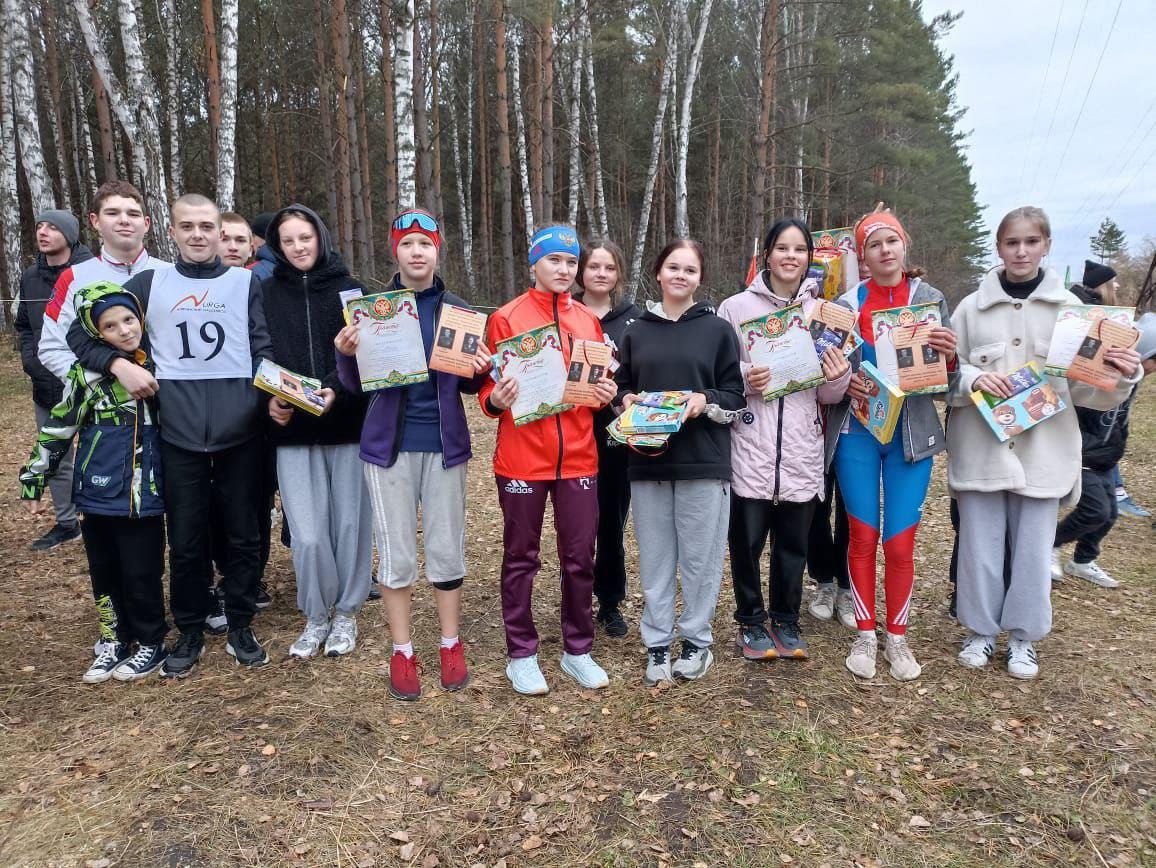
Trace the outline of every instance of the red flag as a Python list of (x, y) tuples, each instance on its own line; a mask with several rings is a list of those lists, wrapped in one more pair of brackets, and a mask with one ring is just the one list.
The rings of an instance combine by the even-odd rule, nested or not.
[(749, 266), (745, 277), (744, 288), (751, 285), (755, 280), (759, 271), (758, 264), (758, 241), (756, 237), (753, 248)]

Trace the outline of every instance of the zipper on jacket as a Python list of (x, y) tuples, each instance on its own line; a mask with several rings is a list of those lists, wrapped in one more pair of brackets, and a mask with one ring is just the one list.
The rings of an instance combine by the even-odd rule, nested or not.
[[(136, 401), (136, 412), (134, 416), (132, 450), (132, 455), (130, 463), (129, 510), (129, 517), (139, 517), (144, 485), (143, 472), (143, 466), (141, 485), (135, 509), (134, 508), (134, 491), (136, 463), (136, 455), (138, 430), (141, 414), (144, 408), (144, 399)], [(143, 453), (143, 442), (141, 446)]]
[(776, 459), (775, 460), (775, 479), (772, 502), (777, 506), (779, 502), (780, 478), (780, 474), (782, 450), (782, 441), (784, 406), (785, 396), (778, 399), (779, 411), (777, 426)]
[(308, 275), (303, 273), (302, 278), (307, 326), (307, 342), (309, 351), (310, 367), (310, 376), (316, 378), (316, 368), (314, 351), (312, 340), (311, 310), (308, 292)]
[[(444, 411), (442, 405), (442, 398), (441, 389), (439, 384), (435, 384), (435, 391), (439, 415), (439, 434), (441, 441), (442, 448), (441, 453), (441, 462), (444, 469), (448, 469), (445, 456), (445, 446), (446, 440), (444, 428)], [(434, 316), (435, 330), (442, 309), (444, 298), (444, 290), (439, 296), (435, 305)]]
[[(564, 441), (561, 417), (561, 413), (557, 413), (555, 417), (558, 441), (558, 453), (556, 465), (556, 479), (561, 479), (564, 449)], [(562, 335), (558, 309), (558, 297), (557, 293), (553, 293), (552, 298), (554, 321), (560, 340)]]

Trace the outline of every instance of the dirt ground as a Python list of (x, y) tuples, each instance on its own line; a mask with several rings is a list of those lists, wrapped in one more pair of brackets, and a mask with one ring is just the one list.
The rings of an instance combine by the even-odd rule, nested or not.
[[(275, 600), (255, 624), (274, 661), (256, 672), (238, 670), (216, 637), (194, 676), (182, 683), (81, 684), (96, 629), (81, 545), (37, 555), (26, 547), (49, 523), (20, 509), (15, 475), (34, 438), (30, 401), (13, 352), (0, 349), (0, 476), (0, 589), (0, 865), (553, 865), (910, 866), (1155, 864), (1156, 602), (1156, 534), (1149, 521), (1121, 519), (1100, 561), (1124, 583), (1114, 592), (1069, 579), (1055, 591), (1056, 629), (1040, 646), (1041, 677), (1018, 683), (1001, 669), (965, 672), (953, 660), (962, 630), (946, 616), (951, 535), (942, 465), (937, 470), (920, 537), (911, 642), (925, 670), (921, 680), (901, 686), (885, 675), (859, 684), (842, 667), (851, 634), (836, 623), (803, 618), (813, 657), (807, 662), (746, 663), (730, 655), (732, 595), (725, 580), (716, 621), (718, 664), (703, 682), (650, 691), (642, 685), (643, 656), (636, 629), (642, 606), (632, 564), (628, 639), (596, 641), (595, 654), (612, 676), (609, 690), (584, 692), (561, 674), (556, 557), (547, 554), (536, 600), (544, 669), (554, 691), (536, 700), (516, 696), (506, 684), (499, 599), (500, 523), (489, 464), (494, 427), (475, 413), (476, 457), (470, 469), (469, 562), (463, 629), (474, 680), (461, 694), (437, 688), (437, 625), (428, 588), (416, 594), (415, 646), (427, 666), (421, 702), (397, 703), (385, 691), (389, 639), (380, 603), (369, 603), (360, 618), (360, 646), (349, 659), (290, 662), (286, 649), (300, 630), (289, 552), (277, 545), (268, 574)], [(1156, 507), (1156, 400), (1149, 389), (1139, 402), (1125, 474), (1136, 498)]]

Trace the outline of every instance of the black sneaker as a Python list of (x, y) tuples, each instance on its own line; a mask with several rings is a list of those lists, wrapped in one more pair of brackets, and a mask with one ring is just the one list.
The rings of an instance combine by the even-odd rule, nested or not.
[(628, 634), (628, 625), (616, 606), (601, 606), (596, 617), (597, 623), (601, 624), (609, 637), (616, 638), (622, 638)]
[(382, 593), (380, 584), (374, 579), (371, 583), (367, 600), (378, 600), (382, 598)]
[(82, 677), (82, 681), (87, 684), (103, 683), (111, 678), (115, 669), (130, 656), (130, 647), (126, 644), (115, 642), (109, 642), (104, 644), (92, 663)]
[(778, 657), (782, 658), (805, 659), (809, 658), (809, 649), (802, 636), (802, 632), (797, 622), (782, 622), (772, 621), (770, 632), (771, 637), (774, 641)]
[(267, 664), (269, 660), (268, 654), (258, 641), (250, 626), (229, 630), (226, 652), (235, 658), (238, 664), (250, 667), (257, 667)]
[(258, 592), (256, 602), (257, 609), (263, 609), (268, 607), (272, 601), (268, 590), (268, 586), (265, 581), (260, 581), (258, 587)]
[(168, 678), (183, 678), (188, 676), (204, 652), (205, 648), (203, 633), (198, 631), (191, 633), (182, 633), (163, 662), (161, 676)]
[(112, 677), (118, 681), (127, 682), (143, 679), (160, 668), (168, 655), (168, 651), (163, 642), (153, 645), (141, 645), (136, 652), (113, 670)]
[(65, 543), (78, 539), (81, 535), (79, 524), (66, 525), (56, 524), (52, 529), (32, 543), (30, 547), (33, 551), (41, 552), (54, 549)]
[(228, 631), (228, 624), (224, 606), (224, 600), (222, 590), (218, 588), (211, 592), (211, 609), (205, 620), (206, 629), (213, 635), (222, 635)]

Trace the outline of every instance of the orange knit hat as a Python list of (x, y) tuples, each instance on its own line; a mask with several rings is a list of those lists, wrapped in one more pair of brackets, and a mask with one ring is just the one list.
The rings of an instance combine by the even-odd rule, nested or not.
[(903, 240), (905, 245), (909, 245), (910, 241), (908, 236), (901, 223), (895, 215), (889, 212), (875, 212), (867, 215), (859, 221), (855, 228), (855, 235), (856, 245), (859, 257), (863, 258), (866, 243), (869, 236), (877, 230), (888, 228), (894, 230)]

